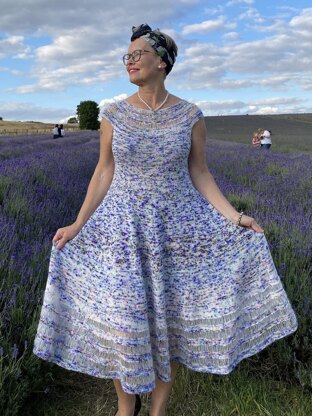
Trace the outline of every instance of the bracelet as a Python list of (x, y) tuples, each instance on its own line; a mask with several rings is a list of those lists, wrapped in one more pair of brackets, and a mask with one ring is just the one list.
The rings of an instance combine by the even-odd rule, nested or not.
[(237, 223), (238, 227), (240, 224), (241, 220), (244, 213), (243, 210), (241, 213), (240, 211), (239, 217)]

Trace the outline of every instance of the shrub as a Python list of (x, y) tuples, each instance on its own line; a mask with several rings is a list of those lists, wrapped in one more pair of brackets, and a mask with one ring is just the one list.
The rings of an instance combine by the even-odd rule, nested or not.
[(80, 129), (93, 130), (98, 130), (99, 128), (99, 123), (98, 119), (99, 113), (99, 108), (97, 103), (93, 101), (89, 100), (87, 101), (81, 101), (79, 105), (77, 107), (77, 114), (79, 122), (79, 125)]
[(67, 123), (70, 124), (74, 124), (78, 123), (78, 119), (76, 117), (72, 117), (68, 119)]

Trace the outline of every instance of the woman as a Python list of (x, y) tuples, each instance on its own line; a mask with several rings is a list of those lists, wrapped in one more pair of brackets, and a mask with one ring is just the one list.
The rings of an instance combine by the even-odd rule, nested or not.
[(261, 144), (259, 132), (259, 129), (253, 133), (252, 140), (252, 145), (255, 147), (260, 147)]
[(79, 214), (74, 223), (57, 231), (53, 239), (48, 280), (34, 348), (35, 355), (66, 368), (104, 378), (112, 378), (118, 395), (118, 416), (138, 415), (140, 407), (140, 393), (152, 392), (150, 416), (163, 416), (179, 362), (196, 371), (227, 374), (243, 359), (256, 353), (274, 341), (296, 331), (296, 318), (275, 268), (263, 230), (254, 218), (236, 210), (221, 193), (206, 165), (205, 152), (206, 131), (203, 115), (198, 107), (167, 92), (163, 83), (174, 64), (178, 49), (172, 39), (147, 25), (134, 28), (128, 52), (123, 58), (131, 83), (138, 85), (138, 91), (127, 99), (111, 105), (105, 109), (101, 124), (100, 157)]

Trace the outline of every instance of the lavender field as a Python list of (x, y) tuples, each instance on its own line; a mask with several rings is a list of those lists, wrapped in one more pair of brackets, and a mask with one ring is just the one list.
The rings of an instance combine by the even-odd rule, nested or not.
[[(44, 362), (31, 353), (45, 286), (52, 238), (57, 228), (67, 225), (74, 221), (82, 203), (98, 158), (99, 146), (99, 132), (76, 132), (68, 134), (65, 139), (52, 140), (49, 135), (0, 137), (0, 327), (1, 331), (0, 348), (0, 414), (5, 415), (69, 415), (114, 414), (109, 406), (99, 414), (92, 410), (55, 411), (51, 410), (43, 412), (38, 406), (32, 408), (34, 402), (43, 404), (54, 390), (56, 377), (59, 371), (54, 365)], [(237, 209), (255, 217), (265, 231), (275, 263), (298, 318), (299, 328), (295, 334), (275, 343), (256, 356), (241, 363), (233, 376), (224, 377), (219, 383), (243, 380), (245, 375), (264, 380), (266, 385), (282, 380), (289, 389), (299, 389), (302, 403), (306, 394), (310, 396), (312, 389), (312, 314), (311, 239), (312, 159), (311, 154), (280, 153), (255, 149), (246, 144), (207, 140), (207, 157), (208, 165), (221, 189)], [(181, 392), (199, 383), (216, 383), (216, 378), (196, 374), (192, 375), (184, 369), (184, 376), (174, 389), (175, 398), (171, 404), (171, 415), (208, 415), (199, 406), (195, 414), (187, 410), (188, 400)], [(246, 404), (243, 399), (239, 405), (229, 399), (223, 403), (213, 402), (219, 409), (218, 415), (249, 415), (248, 410), (241, 410), (236, 413), (230, 413), (234, 405), (239, 409)], [(279, 413), (256, 412), (251, 415), (305, 415), (305, 413), (287, 413), (291, 395), (285, 395)], [(203, 398), (197, 403), (204, 403), (205, 393), (198, 389), (194, 394)], [(102, 385), (110, 383), (107, 379)], [(184, 403), (182, 412), (180, 404)]]

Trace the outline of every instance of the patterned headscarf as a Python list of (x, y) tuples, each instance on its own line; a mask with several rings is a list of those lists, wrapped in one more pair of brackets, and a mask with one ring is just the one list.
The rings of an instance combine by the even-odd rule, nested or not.
[(131, 42), (138, 38), (144, 38), (167, 65), (165, 69), (167, 75), (171, 71), (176, 59), (176, 55), (173, 48), (168, 48), (167, 42), (165, 37), (160, 33), (159, 29), (152, 30), (150, 26), (146, 24), (142, 24), (136, 27), (134, 25), (132, 28), (133, 33), (131, 37)]

